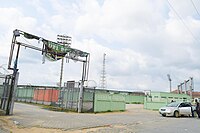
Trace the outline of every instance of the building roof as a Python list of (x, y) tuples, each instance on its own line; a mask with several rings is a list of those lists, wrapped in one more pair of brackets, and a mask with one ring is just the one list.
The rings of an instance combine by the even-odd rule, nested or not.
[[(195, 98), (200, 98), (200, 92), (192, 92), (192, 97)], [(173, 91), (172, 92), (172, 93), (176, 93), (177, 95), (178, 91), (179, 90), (175, 90)], [(190, 95), (190, 91), (187, 91), (187, 94)], [(185, 93), (183, 90), (182, 93)], [(179, 92), (181, 93), (180, 90)]]
[(192, 94), (193, 98), (200, 98), (200, 92), (193, 92)]

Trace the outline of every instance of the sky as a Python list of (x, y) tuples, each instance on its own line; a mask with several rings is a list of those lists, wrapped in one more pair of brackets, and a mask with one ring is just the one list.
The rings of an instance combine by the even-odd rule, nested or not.
[[(94, 81), (97, 86), (99, 86), (102, 69), (103, 55), (106, 52), (106, 62), (105, 66), (106, 76), (106, 83), (107, 89), (123, 90), (128, 91), (142, 90), (163, 91), (169, 91), (169, 82), (166, 74), (170, 74), (172, 81), (172, 88), (176, 89), (178, 85), (191, 77), (194, 77), (194, 85), (195, 91), (200, 91), (200, 13), (200, 0), (173, 0), (66, 0), (33, 0), (29, 1), (25, 0), (8, 0), (6, 1), (0, 0), (0, 59), (0, 67), (7, 68), (9, 55), (13, 32), (13, 30), (18, 29), (29, 33), (34, 34), (52, 41), (56, 41), (57, 35), (62, 34), (68, 35), (72, 37), (72, 42), (71, 47), (90, 53), (90, 57), (89, 80)], [(44, 85), (51, 85), (55, 86), (59, 82), (61, 61), (51, 62), (46, 60), (45, 64), (42, 64), (42, 56), (40, 52), (21, 47), (18, 66), (20, 74), (19, 79), (19, 84)], [(64, 69), (63, 82), (73, 80), (80, 81), (82, 72), (82, 63), (71, 61), (68, 63), (64, 63)], [(19, 40), (39, 47), (43, 47), (37, 41), (33, 41), (22, 39)], [(0, 68), (0, 73), (9, 73), (3, 69)]]

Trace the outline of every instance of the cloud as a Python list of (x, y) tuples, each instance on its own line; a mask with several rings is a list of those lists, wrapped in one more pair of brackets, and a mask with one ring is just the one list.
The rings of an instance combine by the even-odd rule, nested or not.
[[(177, 85), (190, 77), (194, 77), (196, 89), (199, 90), (200, 84), (199, 80), (200, 54), (198, 49), (200, 49), (198, 37), (200, 33), (200, 20), (193, 7), (189, 1), (176, 2), (171, 0), (170, 2), (183, 19), (184, 22), (191, 31), (192, 35), (176, 15), (167, 2), (156, 0), (152, 1), (140, 0), (105, 0), (100, 2), (96, 0), (68, 1), (58, 1), (52, 0), (47, 3), (39, 1), (26, 2), (21, 5), (14, 6), (0, 7), (0, 11), (4, 14), (0, 16), (1, 21), (0, 24), (1, 32), (0, 39), (2, 43), (0, 46), (0, 64), (5, 63), (8, 55), (12, 36), (12, 30), (16, 28), (38, 35), (53, 41), (56, 41), (57, 34), (66, 34), (72, 36), (72, 47), (85, 51), (90, 52), (90, 65), (89, 78), (99, 83), (102, 67), (103, 54), (106, 53), (106, 67), (107, 87), (123, 90), (147, 90), (168, 91), (169, 86), (166, 74), (171, 74), (173, 88), (176, 88)], [(41, 64), (42, 57), (40, 52), (34, 52), (30, 50), (26, 50), (22, 49), (20, 55), (20, 83), (45, 84), (55, 85), (59, 81), (60, 67), (60, 62), (52, 63), (47, 61), (45, 65)], [(63, 81), (72, 80), (80, 80), (82, 68), (82, 64), (71, 61), (71, 63), (65, 64)], [(37, 42), (28, 41), (31, 43), (38, 46)], [(197, 4), (199, 2), (193, 1)]]
[[(153, 1), (155, 3), (143, 1), (128, 1), (124, 2), (118, 1), (105, 1), (100, 9), (99, 5), (93, 4), (93, 7), (87, 7), (87, 10), (77, 19), (76, 30), (87, 38), (91, 38), (96, 36), (108, 44), (107, 46), (110, 50), (107, 57), (108, 61), (106, 62), (108, 66), (107, 71), (112, 80), (111, 86), (125, 87), (126, 85), (115, 84), (123, 81), (132, 82), (131, 86), (146, 89), (150, 87), (157, 89), (161, 88), (166, 90), (167, 86), (164, 82), (167, 82), (166, 75), (168, 73), (174, 73), (175, 84), (188, 77), (193, 76), (192, 69), (198, 67), (197, 58), (197, 53), (195, 51), (195, 39), (188, 31), (174, 13), (165, 2)], [(199, 31), (198, 28), (192, 28), (194, 27), (198, 27), (200, 21), (193, 17), (192, 7), (186, 7), (187, 2), (183, 2), (184, 4), (176, 9), (184, 8), (180, 12), (184, 14), (183, 17), (186, 24), (194, 31), (194, 36), (198, 35)], [(140, 83), (140, 79), (145, 82)], [(105, 45), (100, 42), (100, 45)], [(179, 69), (183, 70), (180, 73)], [(88, 5), (92, 5), (90, 2)], [(128, 51), (124, 49), (129, 49)]]

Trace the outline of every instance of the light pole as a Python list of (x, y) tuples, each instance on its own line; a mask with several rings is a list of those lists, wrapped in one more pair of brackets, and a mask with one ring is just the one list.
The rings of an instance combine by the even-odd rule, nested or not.
[(171, 80), (172, 82), (170, 75), (171, 74), (167, 74), (167, 75), (169, 82), (170, 87), (169, 85), (170, 88), (170, 93), (172, 91), (171, 86)]
[[(72, 41), (70, 36), (64, 35), (57, 35), (57, 43), (65, 46), (70, 47), (71, 43), (71, 41)], [(60, 76), (59, 87), (61, 91), (62, 83), (63, 70), (64, 62), (64, 57), (62, 57), (61, 62), (61, 69)], [(62, 98), (62, 96), (60, 96), (60, 101)], [(62, 103), (63, 105), (63, 101), (62, 99)]]
[(190, 93), (191, 99), (193, 96), (193, 94), (192, 94), (194, 90), (194, 84), (193, 77), (190, 77), (190, 83), (191, 81), (190, 88)]

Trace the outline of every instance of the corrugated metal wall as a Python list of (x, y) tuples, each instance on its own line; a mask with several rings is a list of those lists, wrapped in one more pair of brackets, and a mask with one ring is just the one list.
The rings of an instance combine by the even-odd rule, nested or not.
[(158, 110), (159, 108), (168, 104), (173, 100), (174, 101), (191, 101), (191, 97), (189, 95), (183, 94), (177, 94), (165, 92), (151, 92), (151, 94), (150, 95), (145, 97), (144, 100), (144, 108), (147, 109), (154, 110)]
[(35, 103), (45, 104), (49, 105), (58, 101), (59, 91), (56, 87), (35, 86), (27, 85), (21, 85), (17, 87), (16, 94), (16, 101), (26, 102), (30, 102)]
[[(78, 105), (79, 92), (79, 88), (77, 87), (73, 88), (65, 89), (60, 92), (59, 88), (54, 87), (36, 86), (26, 85), (28, 86), (18, 86), (17, 92), (16, 95), (16, 100), (19, 101), (30, 102), (44, 104), (50, 105), (57, 106), (67, 109), (77, 111)], [(125, 104), (128, 103), (143, 103), (144, 99), (144, 96), (133, 95), (128, 93), (122, 93), (118, 91), (105, 90), (90, 88), (84, 88), (83, 98), (83, 102), (82, 111), (85, 112), (97, 112), (116, 111), (120, 111), (125, 110)], [(60, 96), (62, 96), (63, 101), (59, 101)]]
[(33, 100), (37, 101), (52, 102), (58, 102), (59, 90), (57, 90), (49, 88), (44, 89), (38, 88), (39, 89), (35, 89), (34, 92)]
[[(77, 111), (78, 107), (79, 90), (79, 89), (80, 88), (76, 88), (72, 89), (65, 89), (67, 90), (60, 92), (63, 93), (63, 100), (64, 108)], [(86, 88), (84, 88), (83, 97), (83, 102), (82, 111), (85, 112), (93, 112), (93, 103), (94, 89)]]
[(94, 99), (94, 95), (95, 91), (93, 87), (93, 90), (92, 88), (88, 88), (84, 90), (83, 99), (83, 107), (82, 108), (83, 112), (94, 112), (94, 101), (93, 103)]
[(0, 102), (1, 104), (1, 100), (3, 95), (3, 85), (0, 84)]
[(124, 95), (120, 94), (110, 94), (109, 92), (105, 93), (107, 92), (103, 93), (95, 93), (95, 97), (94, 112), (99, 112), (114, 111), (121, 111), (125, 110), (125, 99)]
[(131, 95), (125, 95), (125, 100), (127, 104), (136, 104), (134, 103), (139, 104), (143, 104), (144, 102), (144, 97), (146, 96), (141, 95), (143, 96)]
[(63, 95), (63, 100), (64, 108), (72, 110), (75, 110), (76, 111), (78, 107), (78, 102), (79, 92), (79, 88), (75, 88), (73, 89), (66, 89), (66, 90), (61, 92), (61, 95)]
[(32, 87), (18, 87), (16, 91), (16, 99), (19, 101), (23, 101), (30, 102), (32, 100), (34, 93), (34, 88)]
[(3, 91), (3, 85), (0, 85), (0, 99), (2, 97)]

